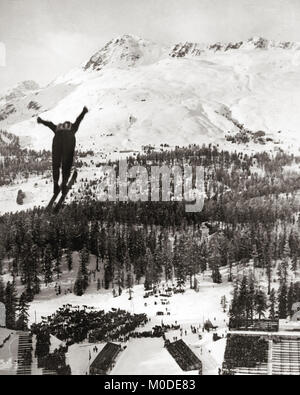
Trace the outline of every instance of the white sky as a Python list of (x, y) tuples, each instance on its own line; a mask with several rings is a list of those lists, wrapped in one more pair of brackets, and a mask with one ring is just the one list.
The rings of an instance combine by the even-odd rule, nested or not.
[(173, 44), (180, 41), (208, 42), (245, 40), (255, 35), (263, 36), (270, 39), (300, 41), (300, 0), (0, 0), (0, 41), (6, 45), (6, 67), (0, 67), (0, 90), (15, 84), (20, 80), (33, 79), (40, 83), (44, 84), (88, 59), (92, 54), (103, 46), (106, 42), (119, 35), (129, 33), (158, 42)]

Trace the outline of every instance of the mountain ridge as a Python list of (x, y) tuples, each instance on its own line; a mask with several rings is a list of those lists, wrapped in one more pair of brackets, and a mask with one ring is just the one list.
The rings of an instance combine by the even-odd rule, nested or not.
[(36, 91), (30, 91), (28, 95), (10, 99), (5, 105), (0, 106), (0, 129), (6, 130), (19, 136), (22, 144), (27, 147), (41, 149), (50, 147), (52, 135), (35, 122), (37, 114), (56, 123), (75, 119), (85, 104), (90, 110), (78, 133), (78, 145), (79, 149), (105, 150), (138, 150), (142, 145), (167, 143), (172, 146), (199, 143), (221, 144), (232, 149), (243, 149), (226, 140), (235, 141), (235, 133), (248, 133), (265, 132), (266, 139), (260, 139), (261, 144), (248, 144), (248, 148), (256, 150), (266, 149), (264, 144), (267, 139), (274, 144), (267, 149), (279, 149), (281, 141), (291, 147), (298, 147), (297, 131), (300, 120), (300, 111), (291, 111), (300, 100), (300, 54), (297, 43), (280, 44), (260, 38), (254, 38), (240, 44), (228, 43), (219, 48), (217, 44), (208, 47), (202, 44), (173, 47), (162, 46), (132, 35), (124, 35), (112, 40), (79, 67), (60, 77), (47, 86)]
[[(116, 37), (108, 42), (79, 67), (73, 69), (71, 72), (82, 70), (87, 71), (100, 71), (107, 65), (119, 67), (122, 65), (118, 61), (124, 61), (124, 66), (131, 67), (138, 65), (149, 64), (169, 57), (183, 57), (187, 55), (200, 56), (205, 53), (210, 51), (215, 52), (227, 52), (231, 50), (272, 49), (300, 50), (300, 42), (292, 41), (276, 41), (257, 36), (252, 37), (247, 40), (234, 42), (216, 42), (210, 44), (206, 43), (186, 41), (167, 46), (157, 44), (152, 41), (143, 39), (138, 36), (131, 34), (124, 34)], [(41, 88), (38, 83), (32, 80), (24, 80), (6, 90), (0, 98), (0, 101), (4, 99), (9, 100), (24, 96), (27, 91), (33, 91)], [(153, 46), (157, 49), (157, 53), (152, 62), (148, 58), (148, 62), (142, 63), (142, 59), (145, 55), (140, 48), (147, 48), (147, 46)], [(52, 83), (61, 80), (62, 75), (53, 81)], [(115, 53), (116, 48), (120, 49), (119, 53)]]

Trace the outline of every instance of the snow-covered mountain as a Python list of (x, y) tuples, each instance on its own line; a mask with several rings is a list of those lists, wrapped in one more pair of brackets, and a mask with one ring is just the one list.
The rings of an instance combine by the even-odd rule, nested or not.
[(132, 35), (124, 35), (113, 40), (106, 44), (104, 48), (103, 48), (94, 55), (91, 58), (84, 67), (85, 70), (95, 70), (99, 71), (106, 66), (115, 67), (113, 66), (119, 67), (123, 66), (126, 67), (151, 64), (161, 59), (161, 58), (166, 51), (160, 46)]
[(212, 51), (216, 52), (219, 51), (224, 52), (234, 50), (238, 50), (275, 49), (291, 49), (300, 50), (300, 43), (290, 42), (277, 42), (273, 40), (268, 40), (264, 38), (260, 37), (253, 37), (246, 41), (222, 43), (220, 42), (209, 45), (189, 42), (183, 43), (179, 43), (174, 46), (171, 51), (170, 56), (175, 57), (184, 57), (188, 55), (193, 56), (199, 56), (203, 55), (206, 51)]
[(260, 145), (269, 140), (271, 150), (280, 143), (294, 149), (299, 147), (298, 128), (300, 121), (300, 43), (276, 42), (257, 37), (244, 42), (208, 44), (185, 43), (166, 47), (126, 34), (111, 41), (79, 67), (60, 77), (43, 89), (32, 83), (20, 94), (6, 94), (0, 102), (0, 128), (19, 135), (22, 145), (37, 148), (50, 148), (52, 132), (35, 122), (37, 114), (54, 122), (74, 120), (85, 104), (90, 110), (77, 135), (79, 148), (97, 151), (129, 150), (138, 149), (143, 145), (167, 143), (173, 146), (194, 143), (210, 143), (234, 146), (224, 138), (239, 133), (264, 132), (266, 139), (252, 144), (254, 149), (265, 148)]
[(0, 95), (0, 102), (3, 101), (8, 101), (20, 98), (25, 96), (31, 92), (39, 89), (39, 85), (34, 81), (30, 80), (26, 81), (24, 81), (18, 84), (14, 87), (8, 90), (3, 96), (2, 98)]

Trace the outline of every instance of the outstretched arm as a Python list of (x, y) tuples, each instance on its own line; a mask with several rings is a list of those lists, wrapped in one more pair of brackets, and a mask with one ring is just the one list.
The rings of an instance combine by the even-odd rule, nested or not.
[(87, 107), (84, 107), (81, 113), (77, 118), (74, 124), (73, 125), (73, 130), (75, 134), (77, 132), (81, 122), (88, 111)]
[(39, 117), (38, 116), (37, 121), (38, 123), (48, 127), (55, 133), (56, 131), (56, 125), (54, 123), (47, 121), (44, 120)]

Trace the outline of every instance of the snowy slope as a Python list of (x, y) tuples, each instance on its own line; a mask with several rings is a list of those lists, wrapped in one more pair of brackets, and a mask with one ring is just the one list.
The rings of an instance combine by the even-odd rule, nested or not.
[(39, 85), (34, 81), (24, 81), (18, 84), (7, 91), (5, 92), (0, 92), (0, 103), (4, 104), (7, 101), (9, 101), (23, 97), (39, 89)]
[[(238, 131), (233, 119), (251, 131), (265, 131), (275, 142), (284, 143), (286, 148), (298, 149), (300, 141), (297, 136), (300, 117), (299, 105), (300, 93), (300, 45), (296, 43), (277, 43), (260, 38), (254, 38), (244, 42), (208, 45), (187, 43), (166, 48), (130, 35), (125, 35), (110, 42), (80, 67), (59, 78), (44, 89), (38, 89), (26, 95), (0, 102), (0, 127), (20, 136), (22, 145), (38, 149), (50, 147), (53, 133), (36, 123), (36, 115), (41, 114), (44, 118), (57, 122), (74, 120), (85, 104), (91, 109), (78, 134), (78, 147), (97, 151), (130, 150), (139, 149), (142, 145), (168, 143), (173, 146), (194, 143), (211, 143), (226, 145), (225, 134)], [(264, 148), (256, 144), (256, 150)]]

